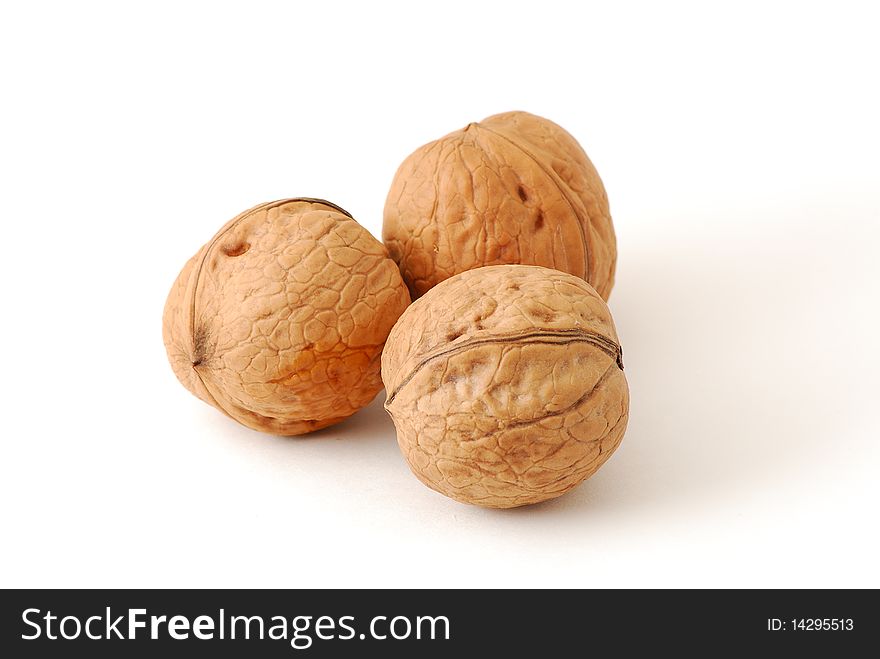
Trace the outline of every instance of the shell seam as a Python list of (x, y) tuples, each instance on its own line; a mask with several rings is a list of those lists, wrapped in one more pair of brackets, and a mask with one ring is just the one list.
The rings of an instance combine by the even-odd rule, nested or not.
[(622, 349), (618, 343), (601, 334), (575, 329), (571, 330), (545, 330), (535, 331), (513, 335), (498, 335), (482, 339), (474, 339), (442, 350), (426, 357), (416, 364), (407, 376), (388, 394), (385, 404), (387, 410), (398, 394), (415, 376), (421, 369), (433, 360), (461, 352), (476, 346), (498, 343), (522, 343), (533, 344), (566, 345), (573, 343), (590, 343), (612, 357), (619, 369), (623, 370)]
[[(578, 225), (585, 253), (584, 265), (585, 269), (584, 279), (588, 281), (591, 275), (590, 268), (590, 257), (592, 252), (587, 235), (587, 231), (584, 226), (585, 220), (578, 211), (574, 203), (561, 184), (560, 177), (546, 168), (536, 156), (527, 149), (512, 139), (501, 133), (485, 126), (477, 122), (476, 126), (506, 141), (524, 154), (534, 162), (554, 183), (564, 199), (571, 209), (578, 221)], [(587, 216), (586, 223), (589, 224), (589, 216)]]

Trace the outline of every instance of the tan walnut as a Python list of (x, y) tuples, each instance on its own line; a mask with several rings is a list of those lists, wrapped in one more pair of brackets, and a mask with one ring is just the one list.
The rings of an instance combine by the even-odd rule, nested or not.
[(607, 300), (613, 285), (616, 259), (616, 243), (606, 192), (597, 172), (581, 146), (568, 132), (549, 120), (524, 112), (509, 112), (489, 117), (416, 149), (399, 167), (388, 195), (384, 211), (383, 240), (396, 261), (414, 300), (450, 276), (484, 265), (505, 264), (531, 264), (557, 269), (585, 279)]
[(163, 336), (169, 359), (177, 377), (193, 394), (250, 428), (281, 435), (298, 435), (339, 422), (368, 404), (382, 388), (379, 370), (381, 351), (390, 329), (411, 300), (397, 268), (381, 243), (341, 208), (320, 199), (298, 198), (267, 203), (248, 210), (230, 221), (183, 267), (168, 297), (163, 318)]
[(504, 265), (479, 268), (455, 276), (437, 285), (405, 311), (390, 334), (382, 357), (382, 374), (387, 394), (385, 406), (396, 426), (399, 445), (415, 475), (433, 489), (459, 501), (500, 508), (531, 504), (560, 496), (594, 473), (609, 457), (622, 440), (628, 418), (629, 398), (618, 338), (607, 305), (591, 286), (578, 277), (538, 266)]

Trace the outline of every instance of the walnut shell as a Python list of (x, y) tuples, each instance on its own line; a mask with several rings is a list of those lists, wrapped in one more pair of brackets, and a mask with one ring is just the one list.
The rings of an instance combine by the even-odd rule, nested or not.
[(298, 435), (339, 422), (368, 404), (382, 388), (379, 371), (381, 351), (390, 329), (411, 300), (398, 270), (381, 243), (341, 208), (320, 199), (296, 198), (259, 205), (232, 219), (184, 266), (169, 294), (163, 317), (163, 336), (170, 364), (181, 383), (195, 395), (250, 428), (282, 435)]
[(506, 265), (485, 267), (461, 273), (437, 285), (405, 311), (389, 335), (382, 357), (382, 375), (387, 394), (385, 406), (396, 426), (398, 442), (414, 474), (431, 488), (459, 501), (500, 508), (532, 504), (562, 495), (594, 473), (620, 444), (628, 419), (629, 396), (618, 338), (609, 310), (597, 292), (583, 280), (569, 274), (537, 266)]
[(604, 185), (585, 152), (571, 135), (553, 122), (525, 112), (508, 112), (487, 118), (419, 148), (399, 167), (387, 198), (384, 213), (383, 238), (414, 299), (450, 276), (481, 266), (497, 264), (529, 264), (550, 267), (586, 279), (607, 301), (613, 284), (616, 259), (616, 242)]

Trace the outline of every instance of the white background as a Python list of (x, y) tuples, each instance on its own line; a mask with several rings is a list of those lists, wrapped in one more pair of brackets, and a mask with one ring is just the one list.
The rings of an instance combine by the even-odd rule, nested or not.
[[(880, 499), (878, 302), (880, 221), (880, 48), (870, 3), (658, 4), (488, 1), (458, 3), (166, 3), (5, 3), (0, 11), (3, 413), (0, 467), (0, 586), (407, 586), (880, 586)], [(524, 109), (558, 121), (581, 141), (606, 183), (619, 240), (618, 280), (610, 301), (625, 351), (632, 401), (629, 429), (620, 450), (593, 479), (559, 500), (526, 509), (494, 511), (460, 505), (425, 488), (408, 472), (380, 400), (343, 424), (304, 438), (276, 439), (238, 426), (182, 389), (166, 362), (160, 324), (165, 296), (181, 265), (228, 219), (258, 202), (298, 195), (325, 197), (345, 207), (377, 236), (387, 187), (401, 159), (421, 144), (495, 112)]]

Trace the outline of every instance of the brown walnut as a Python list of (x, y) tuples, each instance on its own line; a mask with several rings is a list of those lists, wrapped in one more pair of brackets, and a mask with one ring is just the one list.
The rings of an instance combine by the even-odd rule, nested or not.
[(379, 371), (381, 350), (391, 328), (410, 301), (398, 270), (381, 243), (341, 208), (320, 199), (296, 198), (259, 205), (230, 220), (184, 267), (169, 294), (163, 317), (163, 337), (171, 365), (178, 379), (195, 395), (248, 427), (280, 435), (298, 435), (339, 422), (368, 404), (382, 388)]
[(581, 278), (537, 266), (504, 265), (479, 268), (459, 274), (437, 285), (404, 312), (390, 334), (382, 357), (382, 375), (387, 394), (385, 406), (396, 426), (399, 446), (416, 476), (428, 486), (459, 501), (500, 508), (531, 504), (560, 496), (594, 473), (620, 444), (627, 423), (629, 399), (619, 342), (609, 310), (597, 292)]
[(557, 269), (585, 279), (607, 300), (613, 284), (616, 258), (616, 242), (606, 192), (597, 172), (582, 148), (568, 132), (549, 120), (524, 112), (508, 112), (487, 118), (419, 148), (404, 161), (397, 172), (387, 198), (384, 213), (383, 238), (414, 299), (450, 276), (481, 266), (499, 264), (531, 264)]

